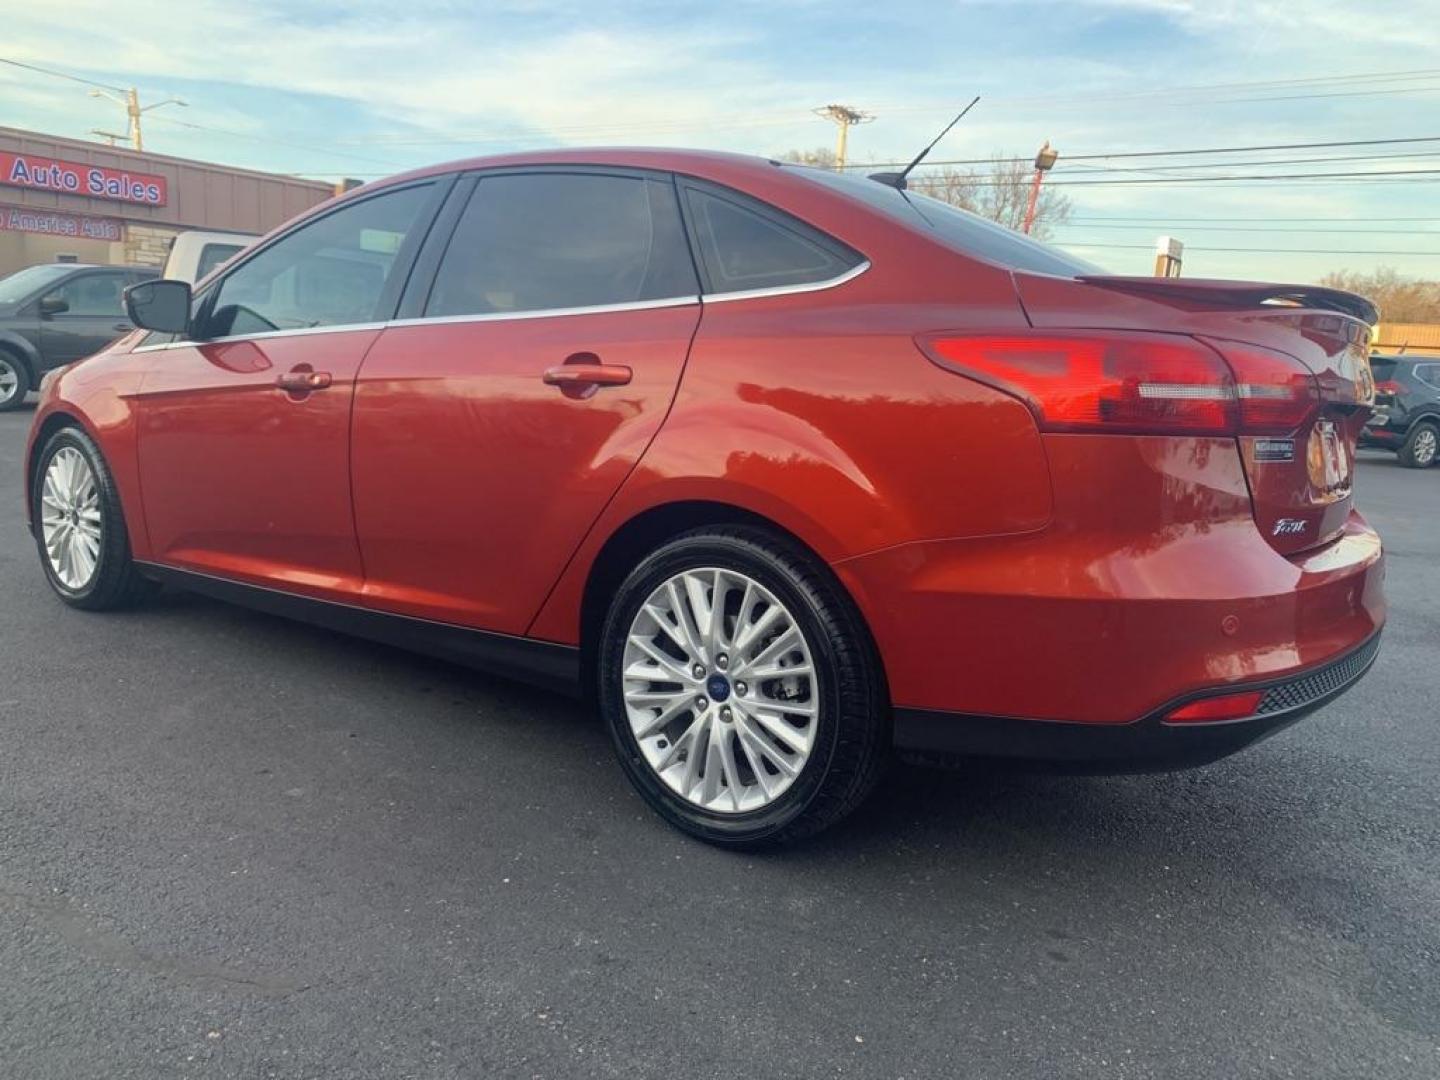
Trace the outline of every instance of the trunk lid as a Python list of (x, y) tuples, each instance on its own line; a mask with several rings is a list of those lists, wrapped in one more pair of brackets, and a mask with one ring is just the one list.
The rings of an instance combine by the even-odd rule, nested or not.
[(1374, 402), (1374, 381), (1370, 371), (1368, 342), (1378, 312), (1368, 300), (1342, 291), (1311, 286), (1179, 279), (1093, 276), (1072, 279), (1016, 273), (1017, 292), (1033, 327), (1051, 329), (1118, 329), (1185, 334), (1201, 340), (1224, 356), (1235, 372), (1239, 393), (1257, 395), (1262, 406), (1267, 387), (1247, 383), (1246, 370), (1286, 371), (1291, 389), (1313, 395), (1314, 403), (1303, 418), (1236, 436), (1249, 484), (1256, 525), (1275, 549), (1288, 554), (1323, 545), (1339, 536), (1352, 509), (1355, 443)]

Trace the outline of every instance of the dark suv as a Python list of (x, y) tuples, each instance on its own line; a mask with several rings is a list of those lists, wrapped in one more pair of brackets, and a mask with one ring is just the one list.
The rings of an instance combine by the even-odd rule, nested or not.
[(1359, 445), (1387, 448), (1396, 451), (1402, 464), (1414, 468), (1426, 468), (1434, 464), (1440, 451), (1440, 356), (1392, 356), (1374, 355), (1370, 361), (1376, 383), (1374, 412), (1359, 437)]
[(71, 263), (34, 265), (0, 279), (0, 411), (17, 408), (46, 371), (89, 355), (133, 328), (124, 312), (123, 291), (125, 287), (157, 276), (156, 271), (146, 268), (97, 266)]

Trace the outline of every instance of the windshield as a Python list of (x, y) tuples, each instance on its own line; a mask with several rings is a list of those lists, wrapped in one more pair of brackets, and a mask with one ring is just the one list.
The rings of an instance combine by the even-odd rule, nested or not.
[(58, 264), (43, 264), (26, 268), (0, 279), (0, 304), (16, 303), (23, 300), (52, 281), (56, 281), (70, 273), (74, 269), (74, 265)]
[(927, 229), (952, 249), (1012, 269), (1070, 277), (1107, 273), (1103, 268), (1015, 231), (942, 201), (913, 191), (903, 191), (868, 178), (809, 167), (793, 166), (799, 175), (861, 201), (905, 223)]

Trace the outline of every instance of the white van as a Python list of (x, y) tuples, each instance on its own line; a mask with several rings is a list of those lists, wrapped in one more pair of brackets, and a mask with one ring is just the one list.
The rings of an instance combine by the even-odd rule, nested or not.
[(247, 233), (192, 230), (177, 235), (173, 240), (162, 274), (163, 278), (195, 283), (258, 239), (257, 235)]

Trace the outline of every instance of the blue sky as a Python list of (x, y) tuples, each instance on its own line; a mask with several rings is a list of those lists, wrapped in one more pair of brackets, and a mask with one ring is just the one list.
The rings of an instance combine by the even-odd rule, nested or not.
[[(694, 145), (766, 154), (832, 144), (834, 128), (809, 110), (832, 101), (867, 109), (877, 119), (852, 131), (852, 159), (884, 161), (913, 155), (969, 96), (983, 94), (981, 105), (934, 151), (937, 159), (1031, 154), (1048, 137), (1063, 153), (1054, 178), (1076, 202), (1076, 219), (1055, 240), (1119, 272), (1148, 272), (1155, 236), (1167, 232), (1187, 241), (1187, 275), (1313, 280), (1330, 269), (1390, 266), (1414, 276), (1440, 276), (1440, 172), (1420, 179), (1118, 185), (1082, 181), (1156, 178), (1157, 172), (1095, 172), (1099, 168), (1211, 163), (1170, 175), (1440, 169), (1440, 142), (1229, 156), (1235, 163), (1353, 154), (1363, 160), (1215, 168), (1225, 157), (1070, 162), (1066, 154), (1440, 136), (1440, 0), (1261, 0), (1095, 0), (852, 4), (775, 0), (701, 4), (616, 2), (411, 3), (199, 0), (67, 0), (62, 4), (31, 4), (7, 13), (0, 55), (142, 90), (145, 101), (178, 94), (190, 103), (147, 115), (148, 150), (327, 178), (381, 175), (417, 164), (547, 144)], [(124, 125), (119, 107), (88, 96), (83, 86), (0, 65), (0, 123), (75, 136)]]

